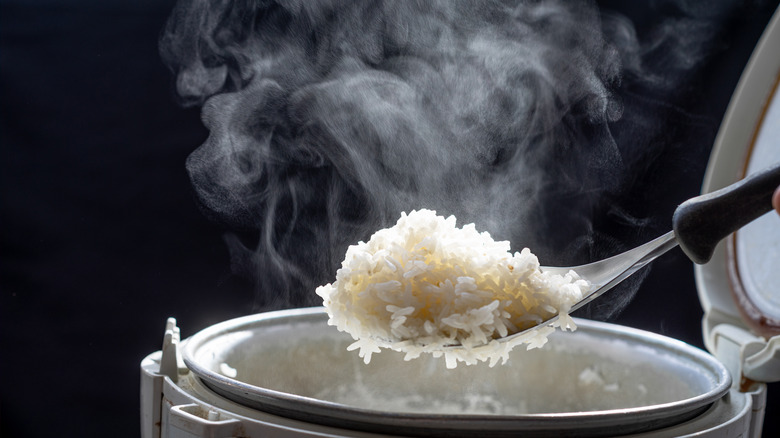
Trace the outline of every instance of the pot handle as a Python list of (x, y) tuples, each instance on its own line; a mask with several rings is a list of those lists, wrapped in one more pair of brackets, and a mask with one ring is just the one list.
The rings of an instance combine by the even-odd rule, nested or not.
[(696, 264), (704, 264), (710, 260), (718, 243), (728, 235), (773, 209), (771, 199), (774, 192), (780, 185), (780, 163), (776, 163), (772, 167), (753, 174), (733, 184), (719, 190), (687, 200), (676, 209), (673, 216), (673, 226), (677, 241), (687, 256)]

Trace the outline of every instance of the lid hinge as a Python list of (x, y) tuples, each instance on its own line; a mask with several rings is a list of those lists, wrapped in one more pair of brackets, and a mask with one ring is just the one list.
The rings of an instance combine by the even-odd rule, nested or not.
[(708, 335), (707, 346), (715, 357), (724, 364), (731, 373), (734, 380), (734, 385), (738, 387), (744, 386), (745, 381), (760, 382), (771, 382), (780, 381), (780, 338), (774, 337), (768, 341), (753, 334), (743, 328), (726, 323), (716, 325), (707, 331)]

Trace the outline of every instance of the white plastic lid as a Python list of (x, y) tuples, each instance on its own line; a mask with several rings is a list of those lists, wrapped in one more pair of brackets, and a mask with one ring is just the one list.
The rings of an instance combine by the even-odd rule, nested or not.
[[(768, 213), (722, 241), (709, 263), (694, 267), (700, 300), (705, 312), (703, 327), (705, 343), (709, 351), (726, 365), (744, 389), (752, 382), (769, 382), (780, 381), (780, 216)], [(748, 175), (780, 162), (780, 7), (771, 20), (742, 75), (716, 139), (705, 176), (702, 193), (708, 193), (726, 186)]]

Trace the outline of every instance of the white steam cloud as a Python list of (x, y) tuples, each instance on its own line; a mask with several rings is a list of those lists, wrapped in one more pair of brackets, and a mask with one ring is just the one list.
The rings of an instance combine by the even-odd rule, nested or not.
[[(179, 2), (161, 38), (161, 55), (176, 74), (176, 88), (184, 104), (203, 105), (203, 121), (210, 131), (210, 139), (192, 154), (186, 164), (200, 201), (210, 214), (240, 230), (229, 239), (235, 267), (257, 279), (259, 309), (317, 303), (313, 288), (331, 280), (347, 246), (394, 222), (403, 210), (428, 208), (457, 216), (460, 224), (472, 222), (498, 239), (509, 239), (516, 250), (528, 245), (547, 264), (583, 263), (599, 253), (592, 245), (606, 237), (594, 235), (592, 216), (605, 195), (619, 190), (630, 177), (624, 155), (610, 132), (610, 124), (621, 117), (623, 107), (616, 93), (627, 67), (633, 75), (642, 69), (642, 52), (630, 22), (617, 16), (603, 16), (591, 3), (566, 1), (335, 1), (327, 0), (227, 1), (197, 0)], [(648, 80), (661, 83), (664, 78), (648, 73)], [(648, 52), (664, 45), (660, 42), (649, 45)]]

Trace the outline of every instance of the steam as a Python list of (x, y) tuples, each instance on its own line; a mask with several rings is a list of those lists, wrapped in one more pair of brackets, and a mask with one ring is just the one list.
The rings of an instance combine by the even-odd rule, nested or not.
[[(610, 126), (622, 116), (623, 104), (617, 92), (627, 72), (660, 87), (668, 87), (669, 75), (642, 72), (644, 55), (663, 52), (666, 36), (641, 46), (630, 22), (618, 16), (603, 15), (590, 3), (562, 1), (303, 1), (225, 1), (199, 0), (179, 2), (161, 38), (161, 55), (175, 73), (177, 91), (185, 105), (203, 105), (203, 120), (210, 132), (208, 141), (190, 155), (186, 166), (199, 199), (208, 213), (238, 230), (228, 238), (235, 269), (255, 278), (258, 290), (257, 309), (317, 304), (314, 287), (331, 281), (347, 246), (394, 222), (403, 210), (426, 208), (457, 216), (460, 224), (472, 222), (498, 239), (511, 241), (515, 250), (529, 246), (545, 264), (574, 264), (617, 251), (627, 244), (597, 233), (592, 224), (606, 200), (626, 187), (635, 175), (626, 168), (640, 155), (618, 147)], [(614, 208), (611, 213), (636, 226), (644, 222)]]

